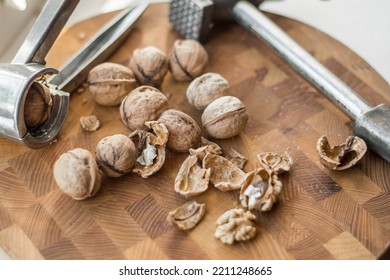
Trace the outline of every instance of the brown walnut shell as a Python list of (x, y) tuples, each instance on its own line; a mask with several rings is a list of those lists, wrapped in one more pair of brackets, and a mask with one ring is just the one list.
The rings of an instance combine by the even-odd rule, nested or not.
[(120, 104), (123, 99), (128, 93), (136, 88), (137, 84), (134, 76), (132, 71), (128, 68), (120, 64), (108, 62), (100, 64), (96, 66), (89, 72), (88, 81), (88, 88), (95, 101), (99, 104), (105, 106), (115, 106)]
[(245, 127), (247, 123), (248, 119), (248, 115), (246, 109), (244, 105), (237, 97), (229, 96), (224, 96), (215, 100), (207, 106), (203, 113), (201, 118), (203, 126), (207, 132), (210, 136), (219, 139), (226, 139), (231, 138), (238, 135)]
[(159, 118), (158, 121), (164, 124), (167, 128), (169, 132), (169, 136), (167, 146), (171, 150), (177, 152), (188, 152), (190, 148), (197, 147), (201, 140), (202, 133), (200, 128), (196, 121), (184, 112), (174, 109), (170, 109), (163, 112)]
[(49, 117), (51, 113), (52, 109), (52, 100), (50, 91), (48, 87), (40, 83), (41, 82), (34, 81), (31, 86), (28, 92), (25, 100), (24, 111), (24, 118), (25, 124), (28, 129), (35, 127), (41, 124), (46, 121)]
[(122, 121), (130, 130), (145, 129), (149, 129), (144, 125), (148, 121), (155, 121), (159, 117), (162, 112), (168, 108), (168, 100), (166, 96), (157, 89), (153, 87), (147, 86), (142, 86), (137, 88), (128, 94), (123, 100), (120, 106), (120, 113)]

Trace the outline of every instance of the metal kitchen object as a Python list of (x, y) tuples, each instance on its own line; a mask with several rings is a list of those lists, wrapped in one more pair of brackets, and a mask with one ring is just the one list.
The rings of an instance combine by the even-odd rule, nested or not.
[[(109, 22), (72, 57), (68, 60), (60, 70), (45, 66), (45, 57), (68, 19), (78, 4), (79, 0), (48, 0), (22, 45), (11, 63), (0, 63), (0, 135), (31, 148), (41, 148), (53, 141), (58, 134), (65, 121), (69, 105), (69, 93), (82, 84), (85, 80), (88, 72), (93, 66), (106, 60), (126, 37), (134, 24), (145, 10), (148, 4), (140, 1), (130, 8), (126, 9)], [(46, 75), (50, 75), (47, 81), (52, 97), (52, 112), (48, 120), (41, 125), (32, 129), (27, 129), (24, 120), (24, 110), (25, 100), (31, 86)]]
[(383, 104), (373, 107), (319, 62), (291, 38), (257, 8), (261, 1), (213, 0), (171, 0), (169, 10), (169, 17), (176, 30), (184, 37), (188, 39), (205, 40), (214, 23), (223, 20), (235, 20), (265, 42), (288, 63), (292, 66), (304, 77), (338, 106), (355, 121), (353, 133), (365, 140), (370, 149), (390, 163), (390, 106)]

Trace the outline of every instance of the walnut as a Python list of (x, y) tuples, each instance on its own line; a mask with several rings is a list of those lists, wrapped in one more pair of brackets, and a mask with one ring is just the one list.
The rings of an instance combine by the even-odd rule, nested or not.
[(284, 154), (280, 155), (276, 153), (272, 152), (266, 152), (258, 154), (257, 157), (259, 161), (261, 166), (266, 169), (271, 171), (277, 175), (281, 174), (282, 172), (289, 171), (293, 162), (293, 160), (289, 151), (290, 150), (286, 150)]
[(96, 160), (99, 167), (107, 176), (112, 177), (119, 177), (128, 173), (132, 171), (136, 158), (136, 149), (134, 144), (132, 140), (128, 137), (124, 135), (120, 134), (116, 134), (109, 136), (105, 137), (98, 142), (96, 148)]
[(114, 63), (106, 62), (100, 64), (96, 66), (89, 72), (88, 79), (88, 88), (95, 101), (99, 104), (105, 106), (115, 106), (120, 104), (123, 99), (128, 93), (136, 88), (137, 84), (132, 71), (128, 68), (120, 64)]
[(188, 198), (198, 195), (204, 192), (208, 189), (211, 169), (205, 169), (198, 165), (198, 159), (196, 155), (189, 155), (183, 162), (175, 179), (174, 188), (176, 192)]
[(157, 89), (153, 87), (147, 86), (142, 86), (135, 89), (126, 96), (123, 100), (120, 106), (120, 113), (122, 121), (130, 130), (145, 129), (149, 129), (144, 125), (148, 121), (155, 121), (159, 117), (162, 112), (168, 108), (168, 100), (166, 96)]
[(217, 154), (218, 155), (222, 154), (222, 150), (220, 146), (217, 144), (211, 141), (210, 141), (203, 137), (201, 137), (201, 145), (199, 148), (193, 149), (194, 148), (189, 149), (190, 156), (191, 155), (195, 155), (197, 156), (199, 160), (203, 160), (203, 159), (207, 153)]
[(208, 55), (206, 51), (202, 45), (198, 41), (192, 40), (176, 40), (175, 42), (169, 58), (169, 67), (172, 74), (174, 78), (178, 81), (188, 81), (192, 80), (203, 73), (207, 65), (208, 61)]
[(177, 152), (188, 152), (189, 149), (198, 146), (201, 140), (202, 132), (199, 126), (194, 119), (193, 120), (190, 116), (183, 112), (175, 109), (170, 109), (163, 112), (159, 118), (158, 121), (164, 124), (167, 128), (169, 132), (169, 137), (168, 141), (167, 146), (170, 150)]
[(248, 119), (248, 115), (246, 109), (244, 105), (238, 98), (231, 96), (224, 96), (215, 100), (207, 106), (203, 113), (201, 118), (203, 126), (207, 132), (210, 136), (219, 139), (226, 139), (231, 138), (239, 134), (245, 127), (247, 123)]
[(84, 116), (80, 117), (80, 123), (83, 130), (90, 132), (96, 131), (100, 126), (100, 122), (96, 116), (95, 115), (91, 115), (89, 116)]
[(320, 162), (326, 167), (333, 170), (344, 170), (353, 166), (360, 160), (362, 159), (365, 154), (367, 150), (367, 146), (363, 139), (356, 136), (349, 136), (346, 140), (346, 142), (336, 146), (331, 147), (326, 136), (324, 135), (318, 139), (316, 147), (318, 154), (320, 158)]
[(37, 81), (34, 81), (31, 85), (27, 94), (24, 105), (24, 119), (27, 130), (38, 126), (44, 122), (48, 119), (51, 113), (52, 109), (52, 100), (50, 91), (48, 87)]
[(54, 178), (58, 186), (64, 193), (77, 200), (82, 200), (95, 195), (99, 190), (101, 186), (101, 172), (98, 167), (92, 154), (87, 150), (80, 148), (76, 148), (61, 155), (55, 162), (53, 170)]
[(282, 189), (282, 184), (275, 173), (271, 173), (273, 172), (262, 168), (256, 171), (251, 183), (243, 187), (240, 191), (240, 199), (241, 205), (245, 208), (249, 210), (270, 211), (279, 198), (280, 193)]
[(169, 61), (165, 54), (159, 49), (153, 46), (149, 46), (147, 47), (134, 50), (132, 57), (130, 61), (130, 66), (138, 82), (143, 85), (147, 85), (155, 87), (160, 87), (166, 74), (167, 74), (168, 70)]
[(239, 168), (242, 169), (243, 169), (247, 161), (246, 157), (241, 154), (235, 150), (236, 149), (231, 148), (225, 157), (227, 159), (230, 161)]
[(168, 214), (167, 220), (171, 223), (175, 225), (179, 228), (183, 230), (189, 230), (193, 228), (200, 222), (203, 217), (205, 213), (205, 204), (200, 204), (194, 201), (186, 203), (171, 211)]
[(215, 233), (215, 237), (219, 239), (222, 243), (232, 245), (235, 241), (239, 242), (248, 240), (252, 238), (256, 235), (256, 229), (255, 224), (251, 221), (256, 219), (256, 216), (249, 211), (244, 212), (244, 209), (231, 209), (222, 214), (217, 220), (216, 222), (218, 226)]
[(225, 96), (229, 94), (229, 85), (228, 81), (219, 74), (215, 73), (207, 73), (198, 77), (191, 82), (188, 87), (186, 91), (186, 95), (187, 101), (197, 109), (200, 110), (204, 110), (211, 102), (220, 97)]
[(133, 168), (133, 172), (139, 174), (142, 178), (146, 178), (154, 174), (160, 170), (163, 165), (165, 161), (165, 149), (168, 138), (169, 133), (165, 125), (157, 121), (145, 122), (145, 126), (153, 131), (137, 130), (130, 134), (130, 138), (136, 143), (137, 151), (137, 159)]
[(203, 168), (206, 169), (211, 168), (210, 182), (218, 189), (222, 191), (226, 191), (235, 190), (239, 189), (244, 188), (250, 183), (254, 175), (254, 171), (246, 173), (239, 168), (231, 162), (225, 158), (219, 155), (207, 153), (203, 160)]

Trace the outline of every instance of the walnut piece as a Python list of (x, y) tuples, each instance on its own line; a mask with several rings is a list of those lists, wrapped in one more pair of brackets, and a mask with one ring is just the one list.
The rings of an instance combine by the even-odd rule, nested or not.
[(246, 157), (241, 154), (237, 151), (234, 149), (232, 147), (226, 155), (225, 158), (227, 159), (237, 166), (238, 168), (243, 169), (247, 161)]
[(40, 82), (34, 81), (29, 89), (25, 100), (24, 109), (24, 119), (27, 129), (31, 129), (38, 126), (44, 122), (48, 119), (51, 113), (52, 109), (52, 100), (50, 91), (48, 87)]
[(276, 154), (278, 153), (270, 152), (266, 152), (258, 154), (257, 157), (259, 161), (261, 166), (266, 169), (269, 170), (278, 175), (286, 171), (289, 171), (293, 163), (293, 159), (288, 149), (281, 155)]
[(208, 61), (208, 55), (205, 49), (198, 41), (194, 40), (176, 40), (174, 43), (173, 48), (170, 54), (169, 59), (169, 67), (172, 74), (175, 80), (183, 82), (192, 80), (197, 77), (203, 73), (207, 65)]
[(249, 211), (244, 212), (244, 209), (231, 209), (222, 214), (217, 220), (216, 222), (218, 226), (215, 233), (215, 237), (219, 239), (222, 243), (231, 245), (235, 242), (245, 241), (253, 238), (256, 234), (256, 229), (255, 225), (252, 221), (256, 219), (256, 216)]
[(174, 185), (175, 192), (179, 193), (187, 198), (195, 196), (200, 194), (204, 192), (208, 189), (211, 169), (205, 169), (198, 165), (198, 159), (196, 155), (189, 155), (182, 164), (176, 177)]
[(96, 160), (99, 167), (107, 176), (112, 177), (119, 177), (128, 173), (131, 172), (136, 160), (136, 148), (132, 140), (128, 137), (124, 135), (120, 134), (116, 134), (109, 136), (105, 137), (98, 142), (96, 148)]
[(169, 132), (169, 137), (167, 145), (167, 148), (175, 152), (187, 152), (191, 148), (197, 147), (200, 142), (201, 138), (202, 132), (199, 126), (196, 121), (187, 114), (179, 110), (173, 109), (168, 109), (162, 113), (158, 120), (166, 126)]
[(123, 99), (128, 93), (136, 88), (137, 84), (133, 72), (128, 68), (120, 64), (108, 62), (100, 64), (96, 66), (89, 72), (88, 81), (88, 87), (89, 91), (96, 102), (101, 105), (106, 106), (115, 106), (120, 104)]
[(136, 143), (137, 157), (133, 170), (133, 172), (139, 174), (142, 178), (146, 178), (154, 174), (160, 170), (164, 163), (166, 154), (165, 149), (168, 138), (169, 133), (165, 125), (157, 121), (150, 121), (145, 123), (145, 126), (152, 131), (138, 130), (133, 132), (128, 136)]
[(345, 143), (331, 147), (326, 136), (324, 135), (317, 140), (316, 149), (320, 158), (320, 162), (326, 167), (333, 170), (344, 170), (353, 166), (360, 160), (362, 159), (365, 154), (367, 150), (367, 146), (364, 140), (356, 136), (350, 136), (347, 138)]
[(80, 148), (76, 148), (61, 155), (56, 161), (54, 165), (53, 172), (54, 178), (58, 186), (64, 193), (77, 200), (82, 200), (95, 195), (99, 190), (101, 186), (101, 172), (98, 167), (92, 154), (87, 150)]
[(200, 204), (194, 201), (190, 201), (169, 212), (167, 218), (168, 221), (173, 224), (179, 228), (183, 230), (189, 230), (193, 228), (200, 222), (203, 217), (205, 213), (205, 204)]
[(138, 82), (142, 85), (149, 85), (155, 87), (160, 87), (166, 74), (167, 74), (168, 70), (169, 61), (164, 52), (157, 48), (153, 46), (148, 46), (148, 47), (136, 49), (133, 53), (132, 57), (130, 61), (130, 67), (135, 75)]
[(100, 126), (100, 122), (96, 116), (95, 115), (91, 115), (89, 116), (84, 116), (80, 117), (80, 124), (83, 130), (90, 132), (96, 131)]
[(201, 145), (199, 148), (193, 149), (194, 148), (189, 149), (190, 156), (191, 155), (195, 155), (197, 156), (199, 160), (203, 160), (203, 159), (207, 153), (217, 154), (218, 155), (222, 154), (222, 150), (220, 146), (217, 144), (211, 141), (210, 141), (203, 137), (201, 137)]
[(186, 91), (186, 97), (188, 102), (198, 110), (204, 110), (211, 102), (220, 97), (225, 96), (229, 94), (229, 84), (227, 80), (217, 73), (207, 73), (198, 77), (191, 82), (188, 87)]
[(162, 112), (168, 108), (168, 100), (166, 96), (157, 89), (153, 87), (149, 86), (142, 86), (135, 89), (126, 96), (123, 100), (120, 106), (120, 113), (122, 121), (129, 129), (133, 131), (139, 129), (149, 129), (144, 125), (148, 121), (155, 121), (159, 117)]
[(203, 169), (211, 169), (210, 182), (218, 189), (222, 191), (229, 191), (244, 188), (250, 183), (255, 173), (254, 171), (246, 173), (239, 168), (231, 162), (222, 156), (209, 153), (207, 153), (203, 160)]
[(238, 135), (245, 127), (247, 123), (248, 119), (248, 115), (246, 109), (244, 105), (238, 98), (231, 96), (224, 96), (215, 100), (208, 105), (204, 111), (201, 117), (202, 124), (205, 129), (210, 136), (219, 139), (226, 139), (231, 138)]
[(264, 169), (260, 169), (256, 171), (251, 183), (244, 187), (240, 191), (240, 200), (241, 204), (245, 209), (252, 210), (258, 210), (263, 212), (271, 210), (273, 206), (277, 201), (281, 192), (282, 188), (282, 184), (275, 173), (270, 172), (269, 170)]

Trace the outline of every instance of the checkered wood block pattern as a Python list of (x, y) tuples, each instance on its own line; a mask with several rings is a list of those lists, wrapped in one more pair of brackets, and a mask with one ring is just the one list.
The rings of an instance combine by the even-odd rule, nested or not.
[[(250, 119), (244, 132), (236, 138), (217, 142), (226, 150), (232, 147), (248, 157), (247, 171), (256, 166), (256, 154), (263, 151), (283, 152), (289, 147), (295, 162), (291, 171), (280, 176), (284, 187), (279, 201), (269, 213), (256, 213), (257, 236), (251, 241), (228, 246), (224, 245), (214, 238), (216, 218), (225, 211), (238, 206), (238, 192), (223, 193), (212, 187), (194, 200), (206, 203), (206, 216), (196, 228), (188, 232), (180, 231), (166, 221), (167, 212), (187, 201), (173, 191), (173, 182), (181, 163), (187, 155), (168, 151), (166, 161), (161, 171), (145, 180), (133, 173), (120, 178), (104, 178), (102, 190), (93, 198), (82, 201), (73, 200), (58, 190), (52, 175), (53, 164), (60, 154), (72, 148), (81, 147), (94, 151), (96, 143), (105, 136), (117, 133), (130, 133), (121, 122), (117, 107), (109, 108), (96, 105), (87, 91), (72, 93), (69, 115), (56, 143), (39, 150), (30, 150), (5, 139), (0, 139), (0, 249), (9, 257), (15, 259), (374, 259), (383, 253), (390, 239), (390, 165), (370, 151), (356, 167), (340, 172), (329, 171), (319, 163), (314, 145), (321, 135), (326, 134), (332, 143), (341, 143), (350, 135), (352, 123), (347, 117), (291, 69), (262, 43), (236, 24), (225, 24), (214, 29), (205, 47), (211, 57), (207, 71), (221, 73), (231, 84), (231, 94), (240, 98), (247, 107)], [(320, 32), (295, 21), (277, 16), (270, 17), (328, 67), (372, 104), (390, 101), (390, 88), (368, 64), (344, 46)], [(138, 23), (128, 39), (110, 60), (126, 65), (134, 48), (153, 45), (167, 52), (178, 37), (168, 22), (166, 4), (157, 4), (150, 7)], [(58, 67), (113, 14), (97, 17), (78, 24), (67, 30), (54, 46), (47, 59), (49, 65)], [(189, 83), (176, 83), (169, 74), (160, 89), (169, 96), (170, 107), (184, 110), (199, 122), (201, 113), (191, 108), (185, 99), (185, 90)], [(79, 117), (94, 113), (101, 121), (102, 127), (94, 133), (83, 132), (79, 125)]]

